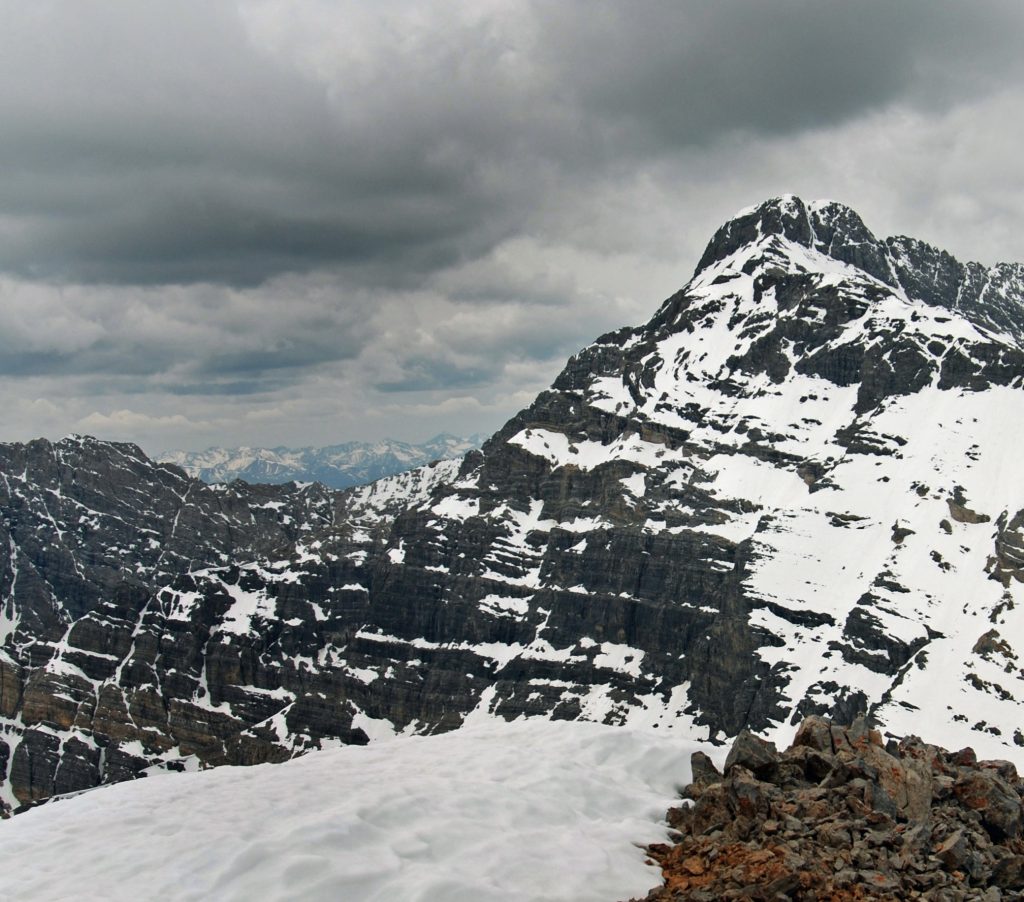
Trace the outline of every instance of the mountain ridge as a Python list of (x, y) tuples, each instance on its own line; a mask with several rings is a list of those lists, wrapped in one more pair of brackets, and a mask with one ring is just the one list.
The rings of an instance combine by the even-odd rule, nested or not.
[[(772, 738), (812, 713), (846, 722), (863, 712), (892, 737), (906, 735), (925, 717), (949, 747), (973, 744), (994, 758), (1023, 743), (1024, 670), (1017, 667), (1024, 580), (1024, 493), (1013, 479), (1017, 455), (1004, 426), (1024, 417), (1024, 349), (1012, 329), (994, 329), (998, 315), (1021, 316), (1015, 288), (951, 311), (933, 250), (911, 249), (902, 264), (934, 304), (882, 279), (834, 254), (872, 262), (876, 248), (845, 208), (829, 206), (830, 241), (799, 242), (803, 202), (783, 197), (719, 229), (691, 282), (661, 305), (646, 324), (606, 334), (571, 359), (549, 389), (467, 456), (340, 493), (314, 486), (206, 486), (102, 444), (0, 446), (0, 589), (6, 621), (0, 661), (0, 757), (8, 773), (2, 796), (10, 807), (160, 767), (281, 760), (314, 748), (413, 732), (443, 732), (480, 719), (534, 716), (655, 727), (702, 740), (752, 729)], [(156, 485), (167, 509), (139, 503)], [(159, 550), (126, 541), (148, 529)]]
[(375, 442), (354, 441), (325, 446), (308, 446), (296, 448), (281, 446), (270, 448), (243, 446), (231, 448), (212, 446), (202, 451), (168, 451), (158, 456), (158, 460), (178, 465), (192, 476), (208, 483), (230, 482), (236, 478), (255, 483), (282, 484), (289, 482), (319, 482), (332, 489), (343, 489), (364, 484), (439, 460), (459, 457), (481, 445), (483, 437), (478, 434), (464, 438), (447, 433), (440, 433), (421, 443), (411, 443), (388, 438)]
[[(969, 318), (996, 331), (1006, 330), (1018, 344), (1024, 339), (1024, 263), (997, 263), (988, 267), (976, 262), (962, 263), (948, 252), (921, 240), (900, 235), (878, 240), (854, 210), (831, 199), (806, 203), (794, 195), (783, 195), (739, 212), (714, 234), (698, 264), (693, 277), (737, 248), (761, 236), (778, 235), (862, 270), (885, 284), (902, 289), (909, 298), (963, 313)], [(992, 303), (1001, 296), (1007, 303)], [(995, 297), (985, 299), (991, 290)]]

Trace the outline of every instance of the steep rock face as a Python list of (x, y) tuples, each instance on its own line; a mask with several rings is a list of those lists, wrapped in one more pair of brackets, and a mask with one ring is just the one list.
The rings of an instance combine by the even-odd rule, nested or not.
[[(145, 705), (129, 705), (123, 691), (125, 656), (136, 650), (157, 587), (196, 566), (210, 566), (293, 548), (299, 536), (331, 525), (333, 497), (321, 487), (273, 489), (239, 483), (227, 489), (214, 489), (190, 479), (177, 467), (153, 464), (137, 447), (74, 437), (55, 444), (45, 441), (0, 446), (0, 711), (4, 719), (0, 753), (7, 761), (7, 804), (29, 801), (131, 773), (126, 757), (145, 767), (149, 758), (108, 752), (106, 743), (96, 741), (96, 732), (123, 741), (146, 729)], [(176, 681), (176, 675), (153, 672), (150, 685)], [(176, 744), (149, 735), (147, 747), (164, 749)], [(160, 724), (172, 699), (159, 696)], [(175, 634), (160, 624), (161, 641), (169, 645)]]
[[(0, 501), (0, 762), (5, 778), (0, 787), (0, 811), (59, 794), (134, 776), (152, 766), (179, 769), (198, 764), (249, 763), (282, 759), (324, 737), (343, 742), (367, 742), (367, 734), (351, 723), (356, 711), (337, 684), (359, 680), (344, 665), (319, 654), (332, 641), (343, 646), (356, 628), (366, 599), (362, 565), (383, 521), (458, 469), (458, 462), (439, 463), (344, 495), (317, 485), (256, 486), (237, 481), (228, 486), (206, 486), (172, 465), (153, 463), (137, 448), (75, 436), (55, 444), (46, 441), (0, 446)], [(348, 557), (313, 552), (327, 542), (344, 546)], [(330, 565), (304, 581), (304, 563)]]
[[(47, 595), (59, 611), (76, 619), (91, 610), (102, 597), (120, 585), (147, 585), (190, 569), (192, 562), (225, 563), (238, 556), (254, 556), (292, 545), (300, 535), (331, 522), (331, 495), (318, 486), (282, 491), (240, 483), (226, 490), (212, 489), (187, 477), (177, 466), (153, 464), (136, 446), (100, 442), (86, 437), (73, 437), (55, 445), (42, 439), (23, 445), (0, 445), (0, 509), (2, 513), (0, 548), (7, 552), (6, 578), (21, 581), (11, 601), (27, 597), (41, 603), (26, 606), (25, 616), (43, 616)], [(34, 628), (25, 641), (47, 638)]]
[[(573, 358), (548, 391), (462, 462), (447, 462), (340, 494), (313, 487), (205, 487), (126, 448), (85, 441), (5, 447), (4, 547), (10, 549), (0, 581), (7, 617), (0, 661), (0, 759), (7, 760), (9, 806), (129, 775), (146, 767), (274, 760), (331, 742), (361, 742), (399, 732), (451, 729), (474, 717), (534, 715), (646, 724), (707, 737), (752, 729), (772, 735), (810, 713), (848, 720), (863, 710), (895, 736), (913, 732), (922, 718), (948, 743), (998, 750), (1018, 742), (1024, 674), (1018, 664), (1024, 490), (1013, 477), (1018, 455), (1006, 427), (1024, 417), (1021, 268), (966, 265), (910, 239), (877, 240), (848, 208), (783, 197), (740, 215), (715, 235), (693, 279), (642, 327), (610, 333)], [(99, 488), (120, 479), (112, 498)]]
[[(500, 609), (522, 634), (516, 656), (497, 669), (489, 710), (511, 714), (530, 711), (530, 700), (559, 714), (700, 724), (732, 734), (749, 725), (762, 730), (809, 712), (851, 715), (870, 705), (876, 716), (902, 729), (907, 712), (930, 700), (929, 716), (943, 721), (994, 708), (969, 648), (994, 621), (1011, 633), (1012, 590), (986, 577), (1014, 571), (1016, 489), (998, 476), (1014, 459), (1001, 427), (1021, 412), (1024, 357), (1014, 337), (991, 330), (991, 317), (951, 316), (937, 251), (919, 252), (918, 299), (891, 282), (911, 265), (872, 237), (851, 210), (784, 199), (742, 216), (715, 236), (693, 281), (641, 328), (607, 335), (571, 361), (552, 388), (494, 437), (444, 497), (429, 508), (395, 520), (390, 543), (419, 549), (388, 567), (407, 608), (434, 610), (438, 601), (458, 614), (431, 636), (418, 621), (383, 630), (394, 640), (456, 641), (484, 652), (498, 639), (480, 628), (478, 611)], [(1016, 713), (1014, 692), (1001, 686), (1005, 713), (967, 725), (1011, 740)], [(999, 309), (1019, 310), (1019, 281)], [(968, 500), (977, 515), (950, 519), (950, 505), (965, 511)], [(935, 672), (954, 691), (935, 696)], [(944, 656), (938, 671), (926, 666), (930, 654)], [(984, 690), (982, 705), (958, 696)], [(998, 535), (984, 525), (990, 519), (1003, 525)], [(428, 572), (449, 575), (434, 585)]]

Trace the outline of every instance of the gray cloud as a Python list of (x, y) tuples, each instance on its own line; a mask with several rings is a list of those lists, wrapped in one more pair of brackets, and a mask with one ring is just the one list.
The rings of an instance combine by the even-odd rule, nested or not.
[(659, 143), (673, 146), (711, 143), (726, 132), (743, 131), (762, 134), (780, 134), (832, 125), (894, 102), (939, 107), (1005, 85), (1008, 78), (1019, 79), (1024, 67), (1019, 50), (1024, 8), (1012, 1), (964, 5), (926, 0), (862, 0), (856, 3), (813, 0), (734, 0), (722, 3), (652, 2), (642, 7), (605, 0), (545, 4), (545, 50), (580, 104), (604, 123), (624, 123), (616, 138), (632, 127)]
[(162, 384), (174, 393), (217, 392), (226, 394), (251, 393), (260, 383), (268, 389), (306, 378), (319, 366), (357, 357), (372, 331), (369, 299), (337, 303), (332, 289), (310, 279), (300, 284), (284, 280), (245, 292), (217, 286), (139, 288), (100, 286), (61, 287), (8, 280), (0, 284), (0, 376), (65, 376), (130, 382), (129, 393)]
[(549, 383), (568, 356), (603, 331), (642, 320), (686, 279), (711, 232), (734, 210), (783, 191), (836, 198), (855, 206), (877, 233), (911, 233), (984, 261), (1024, 258), (1024, 180), (1020, 172), (1024, 8), (1017, 2), (750, 0), (631, 3), (593, 0), (441, 4), (400, 0), (375, 5), (353, 0), (97, 0), (0, 2), (0, 346), (0, 393), (7, 439), (86, 429), (163, 448), (173, 445), (306, 443), (492, 429)]
[(328, 262), (380, 269), (397, 265), (412, 271), (435, 268), (474, 251), (489, 239), (484, 212), (492, 198), (466, 151), (444, 147), (449, 117), (431, 118), (436, 109), (402, 111), (417, 100), (393, 89), (416, 72), (399, 71), (348, 96), (271, 58), (251, 42), (232, 3), (189, 0), (173, 5), (144, 0), (134, 3), (60, 5), (50, 16), (6, 2), (3, 16), (19, 25), (0, 35), (0, 113), (6, 126), (0, 139), (0, 160), (6, 176), (0, 188), (0, 266), (21, 277), (130, 284), (215, 281), (238, 285), (255, 285), (278, 273), (308, 270)]
[[(118, 284), (199, 283), (257, 285), (279, 274), (336, 266), (364, 284), (413, 285), (424, 276), (483, 253), (527, 227), (539, 207), (684, 147), (704, 147), (735, 131), (775, 135), (833, 125), (894, 102), (941, 107), (1020, 77), (1019, 38), (1024, 10), (1015, 3), (844, 2), (737, 0), (729, 3), (653, 2), (642, 7), (610, 0), (484, 6), (476, 13), (397, 3), (372, 16), (352, 3), (313, 8), (322, 32), (292, 46), (275, 37), (303, 14), (294, 4), (202, 0), (23, 4), (6, 1), (0, 5), (6, 26), (0, 37), (0, 166), (0, 268), (22, 278)], [(338, 59), (326, 65), (324, 44), (332, 45)]]

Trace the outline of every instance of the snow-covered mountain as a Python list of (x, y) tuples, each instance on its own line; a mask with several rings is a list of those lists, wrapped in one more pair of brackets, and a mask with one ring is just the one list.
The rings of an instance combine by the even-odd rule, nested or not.
[(130, 776), (147, 768), (282, 760), (306, 750), (412, 732), (442, 732), (479, 719), (537, 716), (649, 727), (692, 738), (733, 736), (745, 727), (781, 737), (806, 713), (828, 713), (844, 721), (863, 709), (890, 735), (917, 732), (952, 748), (969, 745), (994, 758), (1022, 744), (1024, 500), (1014, 428), (1024, 417), (1024, 266), (966, 264), (911, 238), (876, 239), (850, 208), (785, 197), (743, 212), (716, 233), (690, 282), (641, 326), (605, 335), (570, 360), (551, 388), (467, 457), (340, 493), (316, 486), (207, 486), (131, 447), (83, 439), (0, 446), (0, 595), (4, 600), (0, 660), (0, 757), (8, 773), (2, 796), (10, 806)]
[(289, 482), (319, 482), (331, 488), (342, 489), (365, 484), (439, 460), (461, 457), (480, 446), (485, 436), (475, 435), (465, 438), (442, 433), (420, 444), (387, 439), (376, 442), (351, 442), (323, 447), (288, 448), (214, 447), (199, 452), (171, 451), (159, 456), (161, 461), (178, 465), (192, 476), (208, 483), (226, 483), (238, 479), (253, 483), (283, 484)]

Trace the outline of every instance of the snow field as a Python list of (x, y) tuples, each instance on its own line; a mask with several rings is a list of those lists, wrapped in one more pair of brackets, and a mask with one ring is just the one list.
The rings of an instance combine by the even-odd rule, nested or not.
[[(701, 745), (668, 735), (589, 723), (524, 720), (511, 723), (492, 721), (445, 734), (313, 753), (283, 764), (166, 775), (106, 787), (35, 809), (0, 824), (0, 858), (4, 863), (4, 896), (20, 900), (80, 900), (84, 895), (111, 900), (345, 900), (349, 902), (529, 902), (533, 900), (615, 900), (643, 894), (661, 878), (656, 868), (644, 864), (643, 844), (664, 839), (663, 815), (689, 777), (689, 755)], [(707, 749), (722, 763), (726, 749)]]

